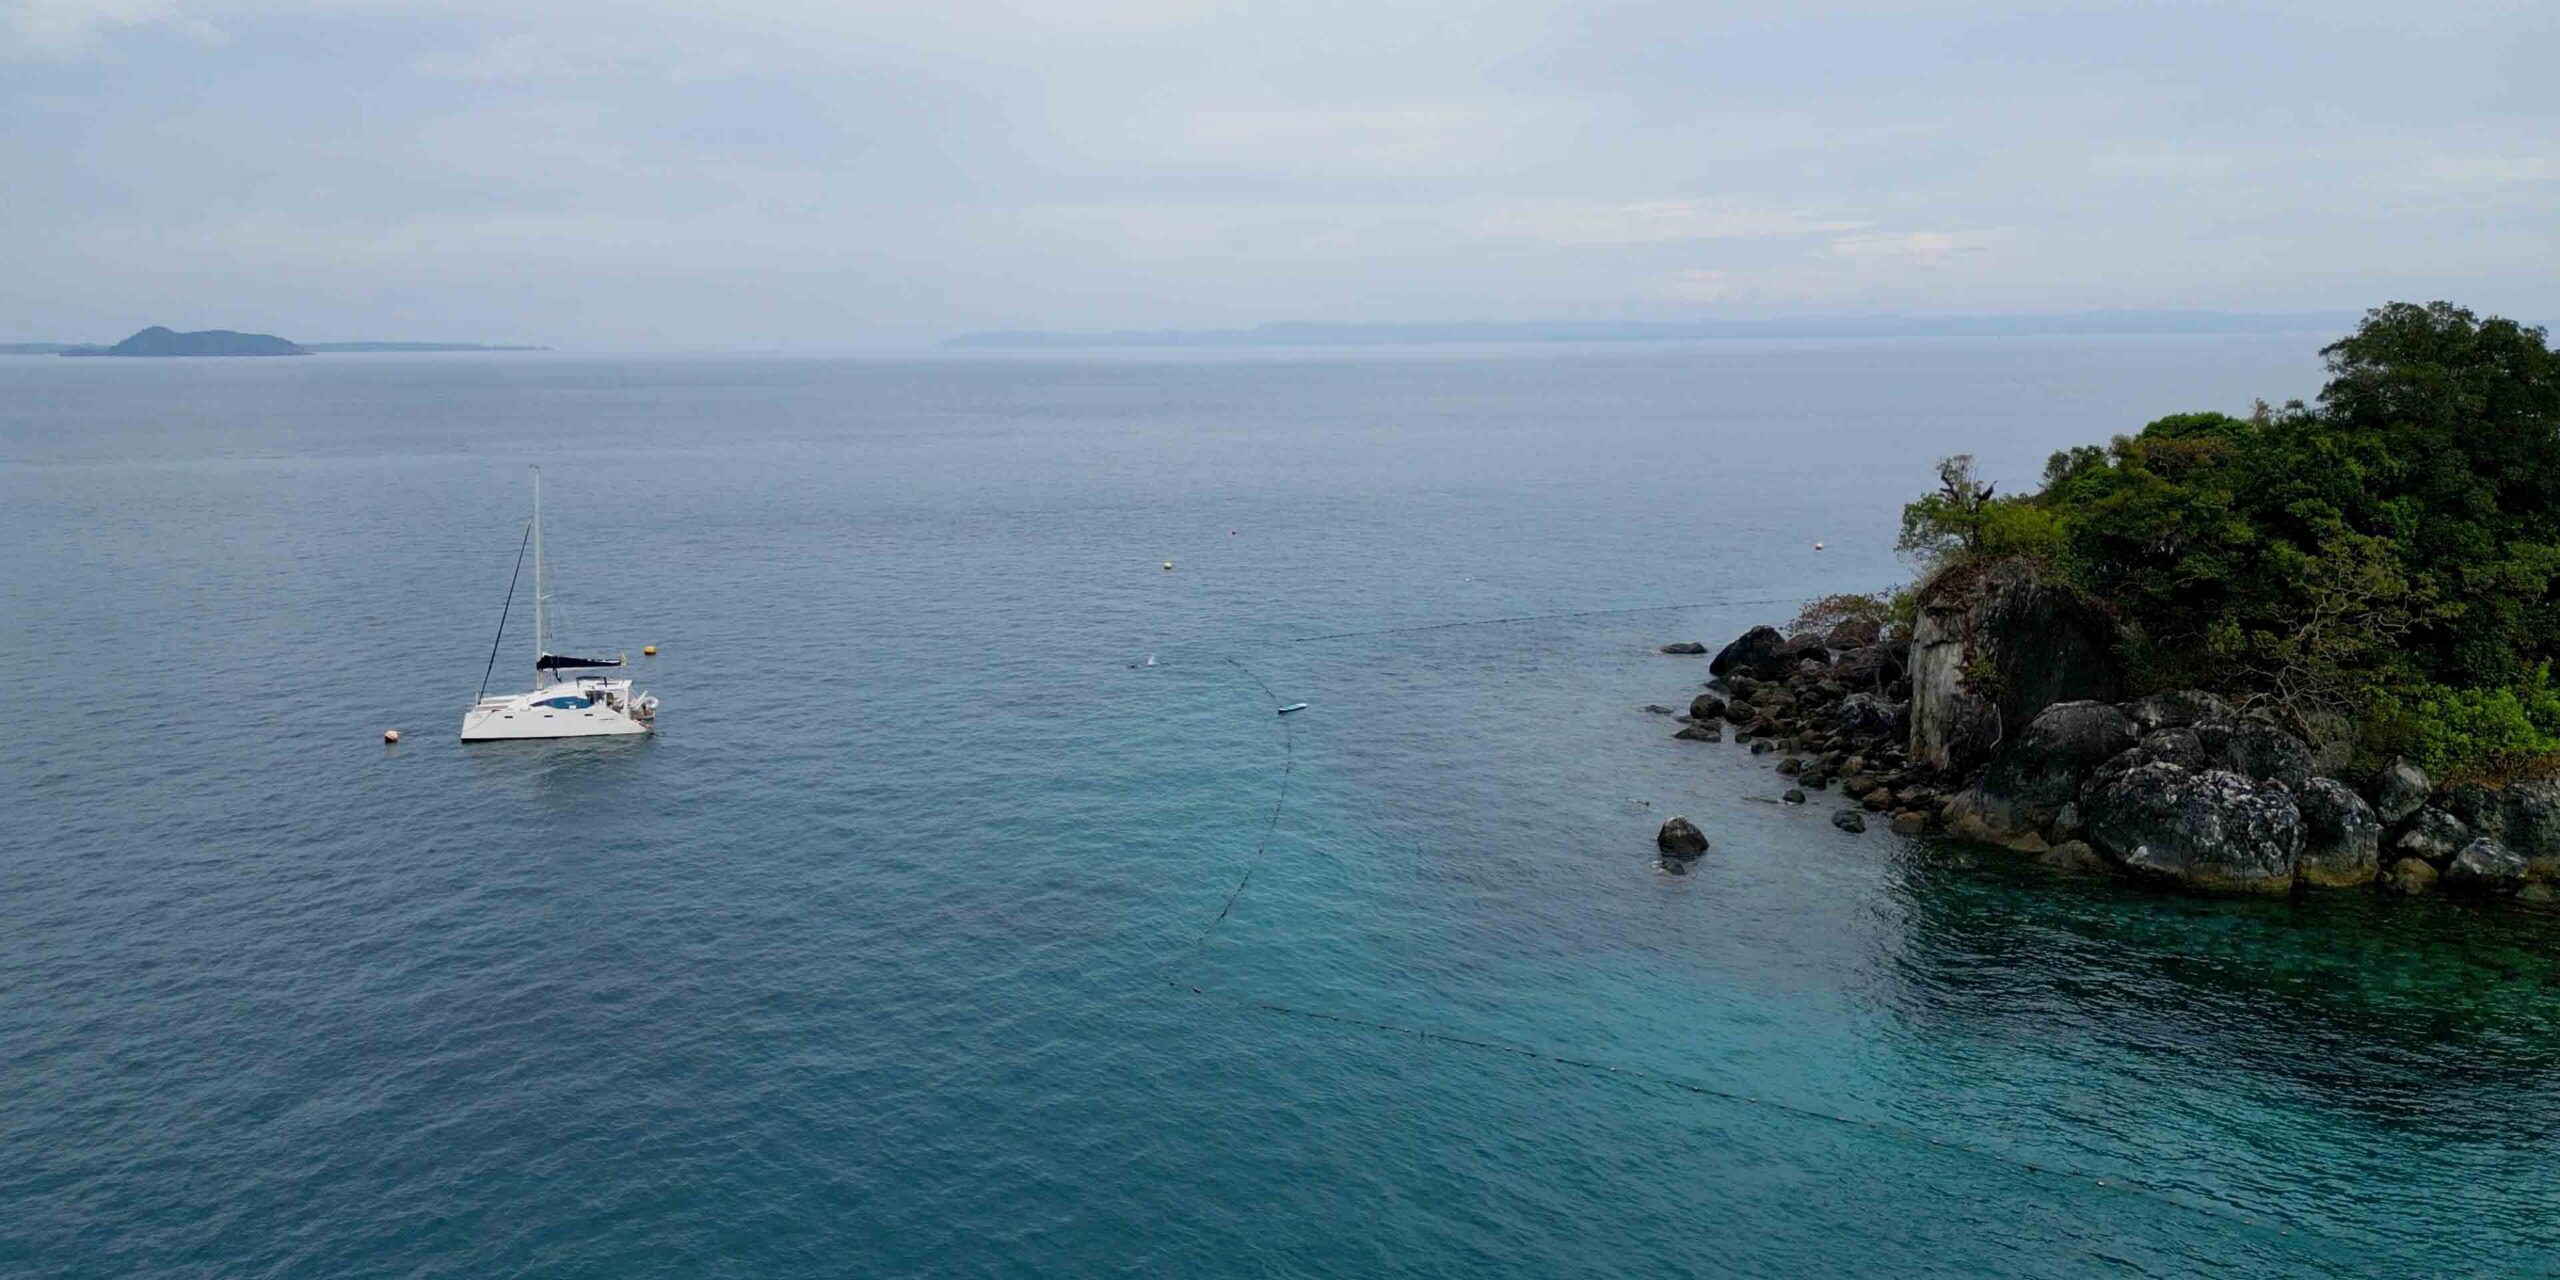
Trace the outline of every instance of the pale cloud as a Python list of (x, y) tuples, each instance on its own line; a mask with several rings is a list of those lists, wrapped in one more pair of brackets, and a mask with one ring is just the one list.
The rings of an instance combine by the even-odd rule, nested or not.
[(1796, 237), (1850, 231), (1862, 225), (1855, 220), (1769, 205), (1735, 196), (1617, 201), (1565, 199), (1507, 202), (1478, 221), (1477, 231), (1488, 238), (1532, 240), (1559, 246), (1624, 246), (1759, 237)]
[(0, 112), (29, 126), (0, 131), (0, 287), (13, 339), (112, 337), (168, 313), (220, 324), (232, 311), (306, 337), (382, 336), (385, 315), (445, 317), (457, 329), (552, 339), (832, 344), (875, 333), (982, 327), (1149, 327), (1297, 319), (1466, 320), (2163, 306), (2347, 310), (2397, 296), (2447, 296), (2541, 320), (2560, 314), (2560, 254), (2551, 253), (2560, 161), (2542, 82), (2548, 6), (2312, 0), (2158, 14), (2099, 6), (1986, 7), (1957, 0), (1828, 0), (1771, 11), (1735, 0), (1306, 0), (1288, 5), (1146, 0), (1024, 6), (1016, 0), (565, 0), (533, 5), (497, 0), (0, 0)]
[(213, 25), (188, 13), (170, 0), (19, 0), (0, 8), (0, 30), (6, 30), (9, 47), (22, 53), (54, 58), (75, 58), (98, 50), (106, 38), (120, 31), (150, 28), (169, 30), (206, 44), (220, 40), (220, 33)]

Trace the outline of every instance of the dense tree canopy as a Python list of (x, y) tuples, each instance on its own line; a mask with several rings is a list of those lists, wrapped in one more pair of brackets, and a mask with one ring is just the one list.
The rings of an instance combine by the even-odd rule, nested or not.
[(2038, 493), (1995, 498), (1978, 488), (1966, 459), (1950, 459), (1939, 490), (1906, 508), (1904, 547), (1931, 565), (1980, 556), (2030, 556), (2091, 591), (2117, 611), (2131, 639), (2137, 679), (2152, 685), (2214, 687), (2270, 710), (2317, 737), (2355, 739), (2368, 760), (2407, 751), (2437, 768), (2497, 775), (2560, 765), (2560, 696), (2549, 676), (2560, 638), (2560, 364), (2542, 330), (2453, 307), (2396, 303), (2370, 312), (2356, 332), (2324, 349), (2330, 378), (2316, 405), (2261, 406), (2247, 418), (2200, 412), (2161, 418), (2134, 435), (2053, 455)]

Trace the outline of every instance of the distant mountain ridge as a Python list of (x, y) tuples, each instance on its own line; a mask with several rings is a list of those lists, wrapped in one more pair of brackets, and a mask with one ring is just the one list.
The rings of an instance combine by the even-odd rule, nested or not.
[(1230, 347), (1681, 341), (1711, 339), (1824, 339), (1904, 337), (2017, 337), (2283, 333), (2332, 330), (2353, 323), (2354, 316), (2324, 313), (2234, 313), (2191, 311), (2094, 311), (2049, 315), (1848, 316), (1670, 322), (1267, 323), (1246, 328), (1190, 330), (1116, 330), (1103, 332), (999, 331), (967, 333), (944, 341), (945, 348)]

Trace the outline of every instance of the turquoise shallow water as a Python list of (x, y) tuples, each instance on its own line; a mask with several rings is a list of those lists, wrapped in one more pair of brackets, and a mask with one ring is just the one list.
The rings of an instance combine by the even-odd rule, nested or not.
[[(898, 363), (347, 357), (271, 362), (0, 361), (0, 675), (14, 713), (0, 762), (0, 1271), (40, 1275), (1637, 1274), (2185, 1275), (2548, 1274), (2560, 1234), (2560, 919), (2353, 898), (2225, 904), (2049, 879), (1955, 847), (1836, 832), (1734, 748), (1677, 743), (1641, 703), (1680, 700), (1705, 673), (1654, 644), (1723, 637), (1812, 593), (1890, 583), (1894, 508), (1956, 447), (2022, 484), (2045, 452), (2180, 410), (2314, 390), (2312, 339), (1917, 343)], [(451, 738), (484, 660), (536, 463), (544, 466), (566, 641), (632, 651), (667, 709), (651, 741), (462, 747)], [(1650, 832), (1671, 811), (1698, 817), (1717, 846), (1692, 876), (1653, 871)], [(511, 636), (499, 683), (527, 676)]]

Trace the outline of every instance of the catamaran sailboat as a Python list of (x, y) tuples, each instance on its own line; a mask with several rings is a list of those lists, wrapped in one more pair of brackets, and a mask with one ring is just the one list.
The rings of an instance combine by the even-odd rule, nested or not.
[[(536, 678), (532, 692), (494, 697), (486, 696), (487, 672), (479, 695), (464, 715), (460, 737), (464, 742), (641, 734), (650, 732), (658, 702), (654, 696), (634, 692), (631, 680), (573, 673), (621, 667), (625, 658), (600, 659), (560, 655), (551, 650), (549, 585), (543, 556), (540, 469), (535, 472), (534, 514), (527, 534), (534, 565), (533, 598)], [(512, 577), (488, 668), (492, 672), (514, 592)], [(525, 547), (520, 545), (518, 568), (520, 573)]]

